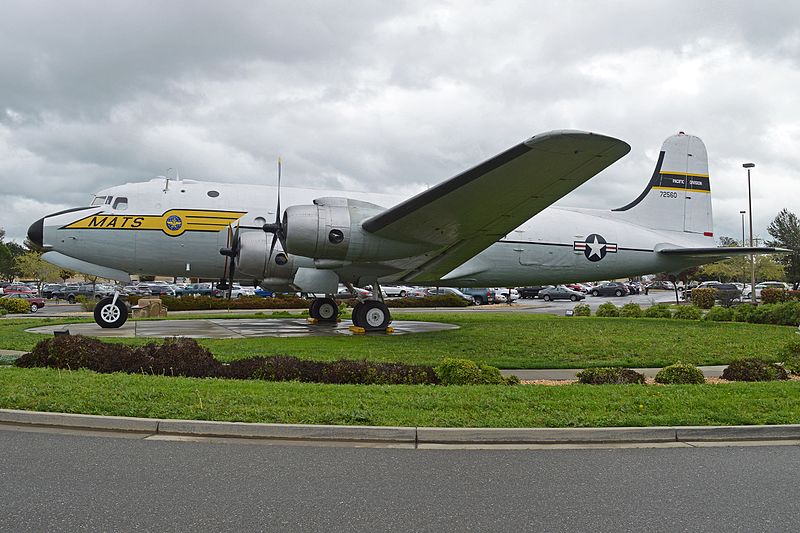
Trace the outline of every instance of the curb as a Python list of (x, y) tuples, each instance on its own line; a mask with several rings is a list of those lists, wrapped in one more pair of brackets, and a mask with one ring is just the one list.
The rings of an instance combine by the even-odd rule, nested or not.
[(702, 426), (578, 428), (449, 428), (275, 424), (139, 418), (0, 409), (0, 426), (7, 425), (84, 430), (98, 430), (125, 433), (204, 437), (220, 437), (294, 441), (405, 444), (417, 447), (421, 444), (492, 445), (555, 444), (603, 444), (666, 443), (671, 442), (800, 440), (800, 424), (749, 426)]

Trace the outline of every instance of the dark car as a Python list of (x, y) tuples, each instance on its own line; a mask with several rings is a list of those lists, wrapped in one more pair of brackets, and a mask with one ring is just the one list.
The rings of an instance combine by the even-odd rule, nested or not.
[(496, 302), (496, 294), (494, 290), (489, 288), (460, 288), (459, 290), (464, 294), (472, 297), (477, 305), (487, 304)]
[(519, 293), (519, 297), (523, 299), (532, 299), (538, 296), (540, 291), (545, 287), (541, 286), (531, 286), (529, 287), (521, 287), (517, 288)]
[(591, 291), (592, 296), (615, 296), (619, 297), (629, 294), (629, 291), (624, 284), (615, 282), (608, 282), (595, 287)]
[(45, 306), (45, 300), (42, 298), (36, 297), (31, 294), (21, 293), (13, 293), (2, 296), (3, 298), (12, 299), (23, 299), (27, 301), (30, 307), (30, 311), (34, 313)]
[(539, 298), (547, 301), (559, 299), (568, 299), (574, 302), (584, 299), (585, 297), (582, 293), (565, 287), (556, 287), (552, 288), (546, 288), (539, 291)]

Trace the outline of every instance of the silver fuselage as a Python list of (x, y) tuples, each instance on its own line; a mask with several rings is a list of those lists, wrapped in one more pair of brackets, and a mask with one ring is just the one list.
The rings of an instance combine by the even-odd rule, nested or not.
[[(175, 236), (154, 227), (144, 228), (140, 219), (154, 220), (171, 212), (182, 213), (203, 210), (238, 213), (229, 226), (244, 232), (261, 232), (262, 223), (274, 221), (277, 196), (275, 187), (192, 181), (169, 181), (158, 179), (146, 182), (127, 184), (100, 191), (97, 195), (128, 199), (124, 209), (114, 209), (113, 204), (90, 207), (44, 218), (44, 248), (79, 260), (129, 273), (221, 279), (225, 272), (226, 259), (218, 250), (228, 245), (230, 232), (227, 224), (212, 231), (185, 231)], [(612, 279), (656, 272), (676, 272), (700, 262), (690, 258), (664, 257), (656, 252), (661, 247), (713, 246), (713, 239), (690, 233), (654, 230), (619, 219), (613, 211), (549, 207), (442, 278), (438, 284), (445, 286), (504, 286)], [(353, 198), (389, 208), (404, 199), (387, 195), (284, 187), (281, 195), (282, 206), (311, 204), (315, 198), (335, 196)], [(341, 281), (360, 283), (377, 277), (385, 283), (397, 279), (410, 262), (405, 260), (333, 267)], [(276, 269), (275, 274), (263, 282), (264, 286), (282, 286), (291, 282), (293, 272)], [(593, 235), (603, 236), (605, 247), (591, 257), (585, 243)], [(98, 216), (103, 223), (93, 227), (67, 227), (89, 216)], [(293, 258), (292, 268), (315, 266), (313, 258)], [(480, 209), (480, 203), (464, 208)]]

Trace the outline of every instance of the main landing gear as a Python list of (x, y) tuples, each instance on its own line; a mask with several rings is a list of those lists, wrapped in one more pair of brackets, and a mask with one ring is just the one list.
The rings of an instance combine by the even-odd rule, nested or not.
[(312, 318), (322, 322), (336, 322), (339, 315), (339, 310), (336, 302), (333, 298), (328, 297), (324, 298), (316, 298), (313, 300), (309, 309), (309, 316)]
[[(372, 284), (373, 292), (372, 299), (364, 300), (359, 299), (359, 301), (354, 307), (352, 313), (352, 321), (354, 326), (362, 328), (367, 332), (374, 331), (381, 331), (386, 332), (388, 327), (391, 322), (391, 315), (388, 307), (383, 300), (383, 293), (376, 279)], [(353, 288), (348, 286), (351, 290)]]

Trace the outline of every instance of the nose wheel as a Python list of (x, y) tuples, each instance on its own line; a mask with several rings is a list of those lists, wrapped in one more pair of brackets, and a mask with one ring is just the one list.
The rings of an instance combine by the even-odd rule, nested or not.
[(118, 293), (111, 297), (107, 297), (100, 300), (96, 305), (94, 309), (94, 316), (95, 322), (103, 328), (119, 328), (125, 323), (128, 317), (128, 310), (124, 301), (118, 298)]

